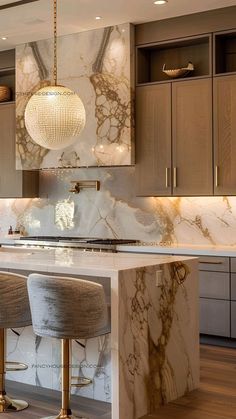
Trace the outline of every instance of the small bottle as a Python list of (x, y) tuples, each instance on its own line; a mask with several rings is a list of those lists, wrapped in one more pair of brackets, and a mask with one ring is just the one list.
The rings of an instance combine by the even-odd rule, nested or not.
[(12, 235), (13, 233), (13, 231), (12, 226), (10, 226), (8, 231), (8, 235)]

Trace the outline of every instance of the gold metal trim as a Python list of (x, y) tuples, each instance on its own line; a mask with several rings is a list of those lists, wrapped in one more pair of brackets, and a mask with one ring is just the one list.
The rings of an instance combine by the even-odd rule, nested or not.
[(85, 180), (79, 181), (71, 181), (72, 185), (75, 185), (68, 191), (75, 194), (81, 193), (79, 192), (83, 189), (94, 189), (97, 191), (101, 190), (100, 189), (100, 181), (94, 180)]
[(169, 186), (169, 169), (170, 168), (166, 167), (166, 188), (170, 187)]
[(24, 401), (20, 400), (13, 400), (9, 398), (6, 394), (5, 385), (6, 363), (5, 364), (6, 346), (6, 330), (1, 328), (0, 331), (0, 413), (19, 411), (26, 409), (28, 407), (28, 403)]
[(177, 169), (178, 168), (174, 167), (173, 172), (173, 185), (175, 189), (177, 186)]
[[(68, 339), (62, 339), (61, 342), (61, 353), (62, 361), (61, 359), (62, 367), (62, 404), (60, 413), (57, 416), (53, 416), (45, 417), (42, 419), (72, 419), (77, 417), (72, 414), (70, 407), (70, 378), (71, 374), (70, 370), (71, 350), (71, 341)], [(83, 419), (89, 419), (81, 416), (78, 418)]]
[(224, 263), (222, 262), (217, 262), (207, 261), (203, 261), (199, 260), (199, 263), (203, 264), (216, 265), (221, 265)]
[(79, 377), (81, 376), (75, 377), (77, 376), (73, 376), (72, 375), (71, 380), (76, 380), (79, 382), (77, 383), (71, 383), (71, 387), (77, 387), (79, 388), (87, 386), (91, 384), (92, 384), (93, 381), (91, 379), (84, 377)]
[(219, 187), (219, 167), (217, 166), (215, 166), (215, 186), (218, 187)]
[(28, 365), (24, 364), (25, 363), (10, 361), (6, 361), (5, 366), (6, 364), (6, 370), (7, 372), (18, 371), (23, 371), (28, 369)]

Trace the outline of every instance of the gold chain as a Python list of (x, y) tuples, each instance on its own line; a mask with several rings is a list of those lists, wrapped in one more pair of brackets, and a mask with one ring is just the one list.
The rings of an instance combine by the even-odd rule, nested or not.
[(57, 83), (57, 0), (52, 0), (54, 1), (53, 6), (54, 4), (54, 63), (53, 72), (54, 84), (56, 87)]

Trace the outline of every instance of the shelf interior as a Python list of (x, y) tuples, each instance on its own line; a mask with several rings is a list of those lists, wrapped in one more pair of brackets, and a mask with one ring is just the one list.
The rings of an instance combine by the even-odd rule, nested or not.
[(215, 36), (215, 72), (216, 74), (236, 72), (236, 31), (231, 33), (221, 34)]
[(164, 63), (166, 65), (166, 69), (175, 69), (187, 67), (188, 62), (193, 62), (195, 69), (186, 77), (194, 77), (207, 76), (211, 74), (210, 63), (210, 40), (209, 35), (205, 37), (197, 38), (171, 42), (148, 46), (139, 47), (137, 50), (137, 84), (156, 82), (170, 80), (170, 78), (162, 71)]

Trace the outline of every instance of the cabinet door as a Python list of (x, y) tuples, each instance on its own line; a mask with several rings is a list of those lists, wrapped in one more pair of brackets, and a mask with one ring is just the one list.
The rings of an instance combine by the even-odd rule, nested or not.
[(219, 336), (230, 337), (230, 301), (228, 301), (213, 299), (200, 298), (200, 333)]
[(173, 103), (172, 112), (173, 134), (173, 195), (182, 196), (212, 195), (213, 191), (212, 156), (212, 83), (211, 79), (197, 79), (199, 80), (183, 81), (173, 83)]
[(136, 174), (137, 194), (141, 196), (167, 196), (171, 194), (171, 84), (162, 84), (164, 85), (141, 86), (136, 89)]
[(200, 297), (228, 300), (230, 299), (230, 274), (228, 273), (221, 272), (199, 271), (200, 285)]
[(1, 148), (0, 157), (0, 198), (22, 197), (22, 172), (15, 170), (15, 104), (0, 104), (0, 125), (1, 129), (0, 136), (0, 150)]
[(16, 124), (15, 107), (15, 103), (2, 103), (0, 106), (0, 179), (0, 198), (11, 198), (34, 197), (38, 195), (38, 173), (35, 171), (21, 171), (15, 169), (16, 162), (15, 149), (15, 128)]
[(232, 302), (231, 303), (231, 338), (236, 338), (236, 302), (234, 301)]
[(220, 195), (231, 194), (236, 195), (236, 134), (236, 75), (232, 76), (215, 77), (214, 82), (214, 155), (215, 178), (214, 181), (215, 187), (214, 189), (215, 195)]

